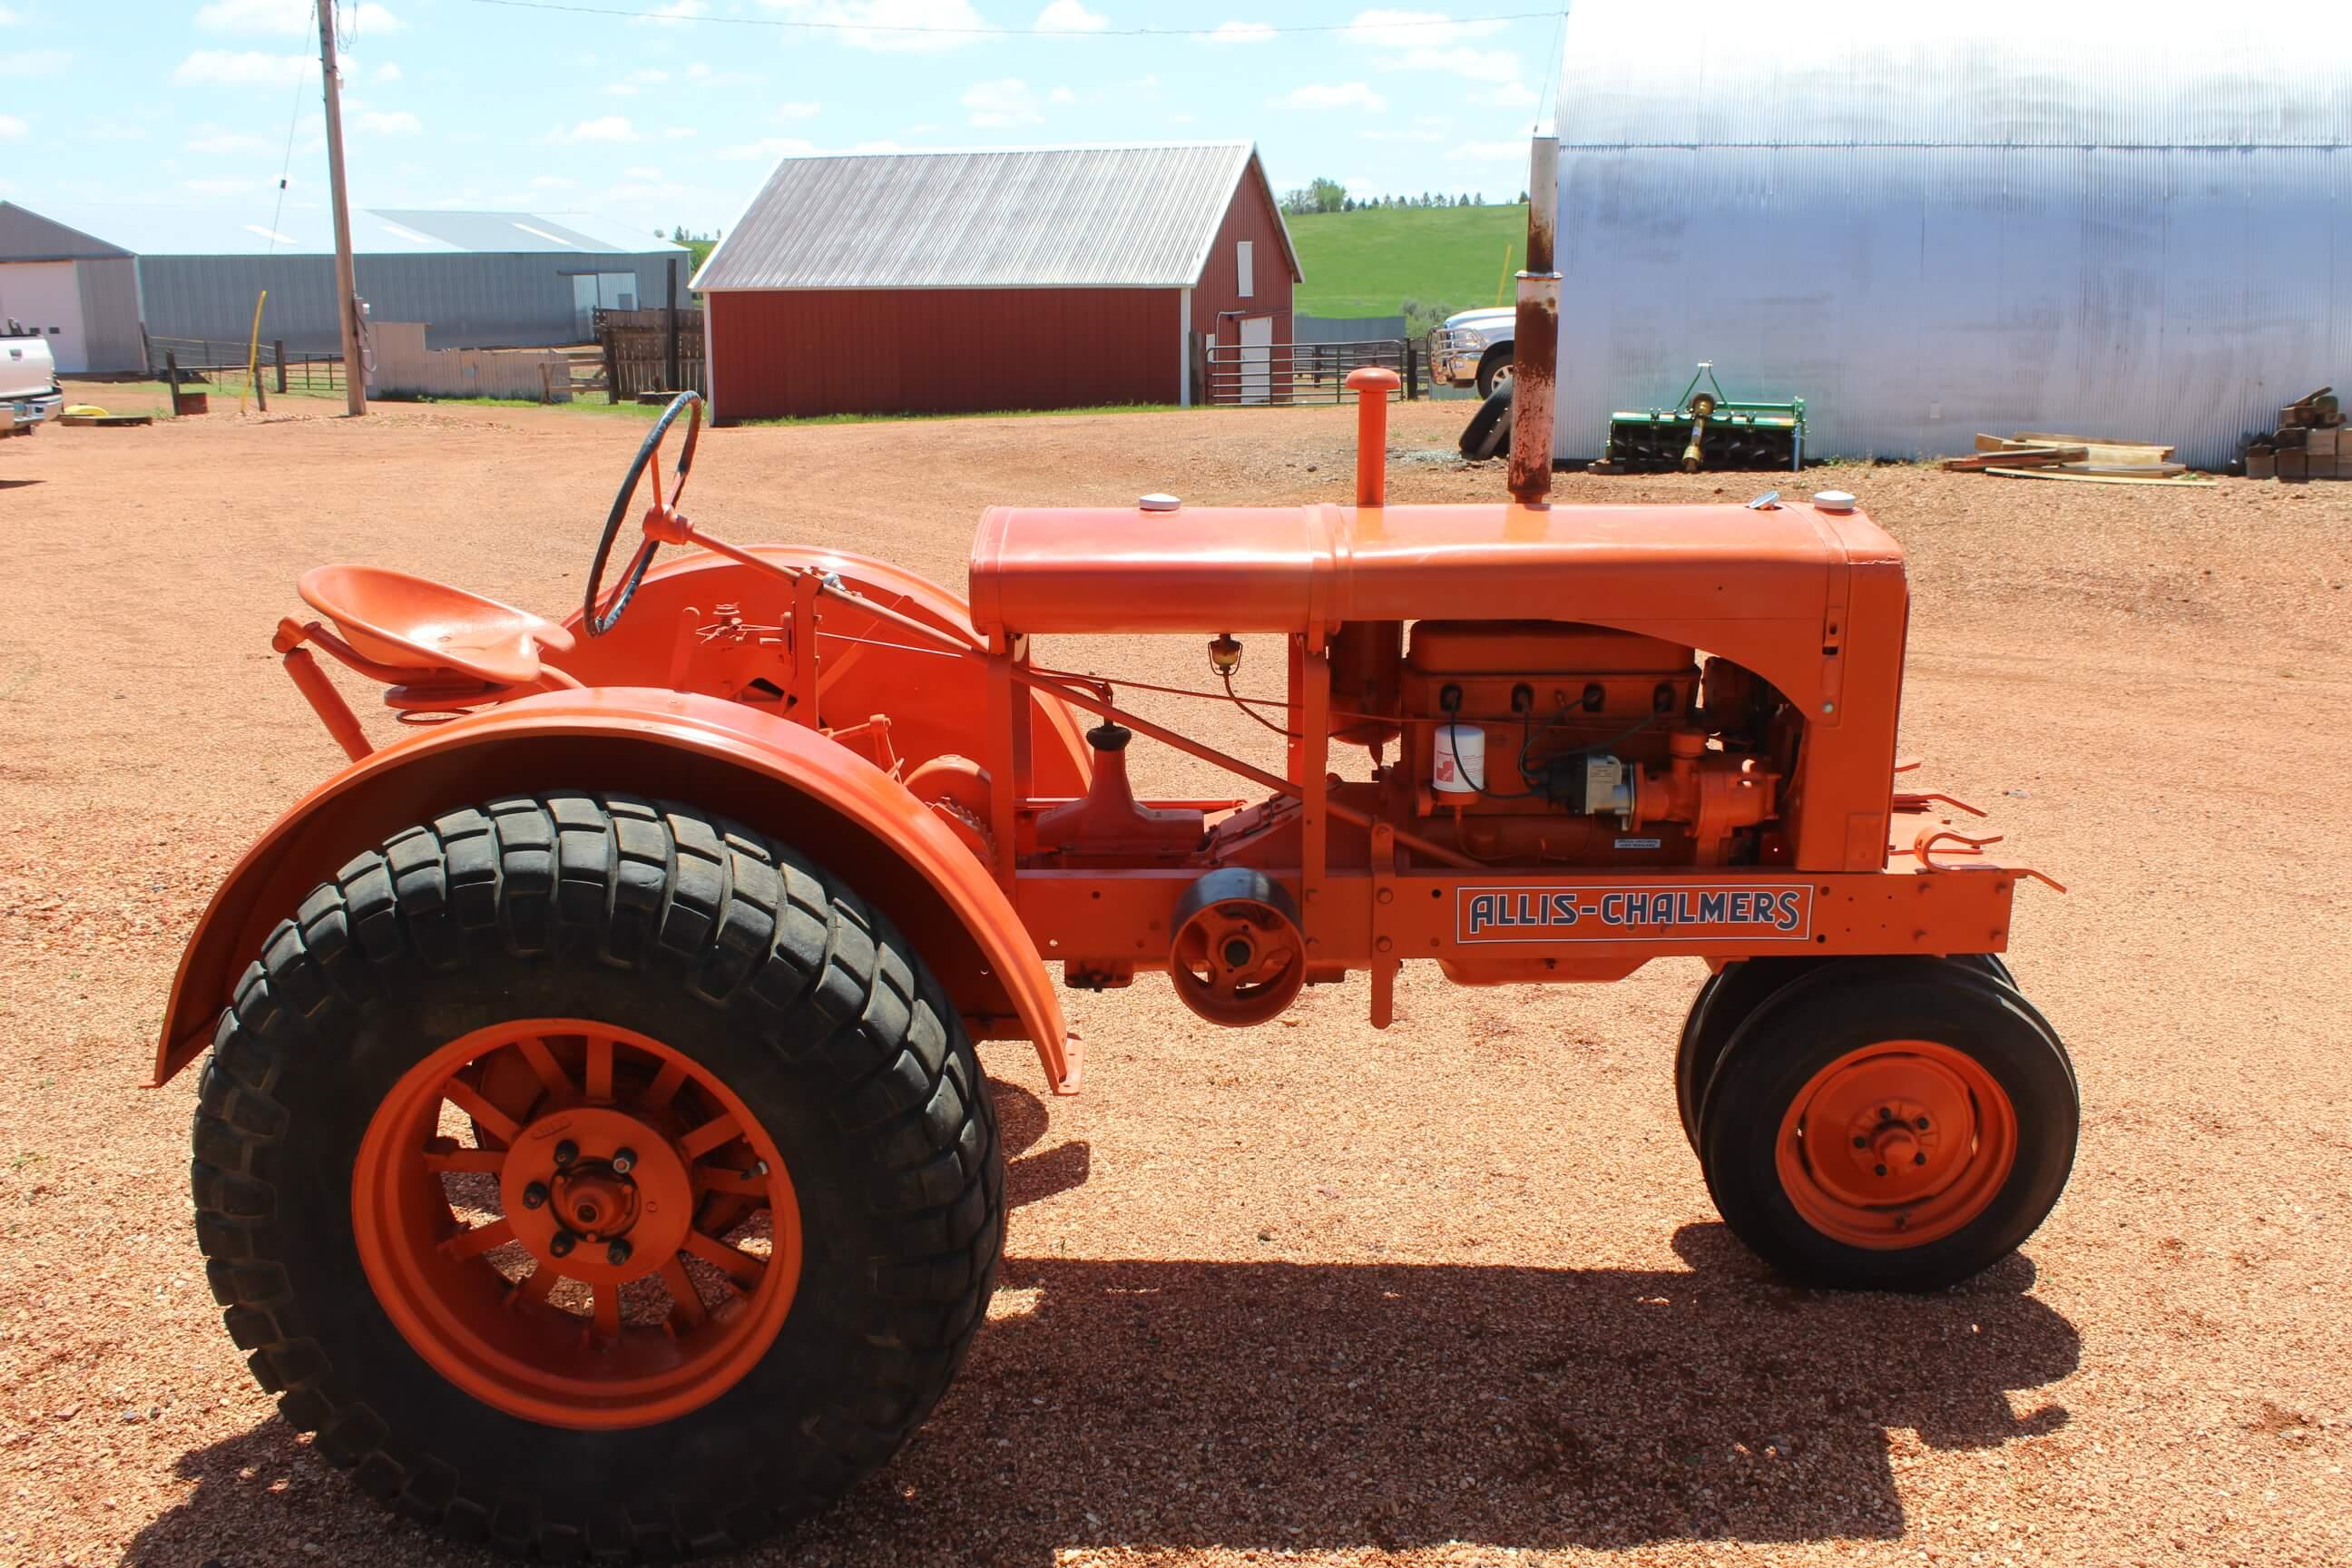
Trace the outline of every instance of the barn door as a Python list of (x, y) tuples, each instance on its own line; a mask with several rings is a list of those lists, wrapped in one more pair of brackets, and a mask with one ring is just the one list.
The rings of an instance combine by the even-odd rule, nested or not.
[(13, 317), (43, 336), (60, 374), (86, 373), (89, 362), (75, 264), (70, 261), (10, 264), (0, 266), (0, 318)]
[(1266, 404), (1272, 400), (1272, 348), (1274, 341), (1274, 319), (1270, 316), (1242, 319), (1240, 325), (1240, 401), (1244, 404)]

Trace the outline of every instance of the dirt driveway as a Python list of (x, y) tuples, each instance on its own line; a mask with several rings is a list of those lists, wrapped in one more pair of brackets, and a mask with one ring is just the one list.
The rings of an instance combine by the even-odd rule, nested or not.
[[(1952, 792), (1993, 806), (2013, 849), (2074, 889), (2021, 893), (2012, 963), (2076, 1054), (2087, 1117), (2071, 1192), (2024, 1254), (1958, 1292), (1925, 1300), (1810, 1295), (1768, 1279), (1715, 1220), (1672, 1105), (1671, 1043), (1700, 968), (1666, 963), (1606, 989), (1458, 991), (1408, 968), (1395, 1028), (1370, 1030), (1362, 982), (1319, 991), (1278, 1026), (1220, 1036), (1153, 984), (1068, 1003), (1091, 1059), (1087, 1093), (1047, 1107), (1026, 1047), (992, 1047), (1018, 1205), (992, 1322), (937, 1416), (887, 1471), (761, 1560), (845, 1563), (1714, 1562), (2307, 1563), (2352, 1561), (2352, 912), (2336, 860), (2352, 831), (2352, 485), (2137, 491), (1849, 468), (1807, 477), (1853, 489), (1910, 549), (1916, 595), (1906, 743)], [(593, 533), (640, 427), (571, 413), (388, 408), (355, 423), (292, 399), (264, 419), (221, 415), (128, 432), (54, 428), (0, 449), (0, 1563), (474, 1563), (385, 1518), (281, 1426), (223, 1332), (197, 1267), (184, 1179), (194, 1078), (141, 1090), (178, 947), (216, 879), (258, 828), (338, 760), (268, 653), (300, 567), (342, 558), (422, 571), (554, 614), (576, 599)], [(960, 588), (971, 524), (987, 501), (1118, 502), (1159, 488), (1214, 503), (1345, 498), (1349, 416), (1328, 409), (719, 431), (706, 439), (689, 499), (698, 522), (735, 539), (804, 538), (897, 558)], [(1501, 477), (1448, 460), (1457, 406), (1405, 410), (1392, 485), (1403, 499), (1493, 499)], [(1063, 644), (1055, 661), (1198, 684), (1198, 646)], [(1564, 479), (1564, 500), (1746, 497), (1769, 480)], [(1265, 762), (1266, 738), (1225, 711), (1142, 705)], [(1215, 776), (1137, 749), (1140, 780), (1173, 794), (1219, 789)], [(1276, 684), (1279, 653), (1254, 648), (1244, 687)]]

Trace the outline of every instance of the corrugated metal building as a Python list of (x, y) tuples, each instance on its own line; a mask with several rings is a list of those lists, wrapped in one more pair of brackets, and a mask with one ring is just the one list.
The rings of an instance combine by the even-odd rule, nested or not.
[(1570, 13), (1560, 85), (1562, 330), (1556, 450), (1563, 458), (1597, 457), (1611, 410), (1671, 401), (1700, 359), (1713, 359), (1730, 395), (1806, 396), (1812, 453), (1905, 458), (1969, 449), (1975, 431), (2058, 430), (2176, 443), (2193, 464), (2223, 464), (2293, 396), (2352, 376), (2352, 26), (2261, 26), (2228, 7), (2167, 8), (2059, 0), (2021, 23), (2010, 15), (1832, 0), (1802, 13), (1711, 0), (1664, 11), (1623, 0), (1593, 0)]
[[(429, 347), (542, 346), (588, 342), (594, 308), (665, 304), (668, 262), (677, 261), (681, 297), (689, 268), (685, 247), (591, 218), (509, 212), (356, 208), (352, 215), (355, 284), (375, 321), (425, 322)], [(244, 343), (250, 330), (257, 294), (268, 290), (260, 336), (285, 342), (289, 352), (336, 353), (341, 345), (334, 296), (331, 219), (323, 209), (283, 210), (273, 224), (215, 208), (123, 205), (52, 209), (62, 222), (104, 239), (113, 255), (136, 257), (137, 293), (129, 315), (130, 368), (137, 366), (139, 324), (153, 338)], [(121, 300), (110, 304), (107, 330), (120, 333)]]
[(131, 252), (8, 202), (0, 201), (0, 318), (12, 318), (44, 333), (58, 371), (68, 374), (136, 371), (142, 364), (142, 347), (139, 329), (139, 286)]
[(1200, 144), (902, 153), (785, 158), (694, 280), (706, 298), (712, 415), (725, 420), (851, 412), (961, 412), (1194, 401), (1190, 341), (1195, 333), (1229, 343), (1287, 342), (1298, 263), (1255, 148), (1244, 142)]

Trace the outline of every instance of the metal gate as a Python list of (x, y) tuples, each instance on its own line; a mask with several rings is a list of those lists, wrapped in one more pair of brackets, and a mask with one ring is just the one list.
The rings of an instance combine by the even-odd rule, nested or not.
[(1213, 342), (1205, 344), (1202, 388), (1204, 403), (1222, 405), (1291, 405), (1347, 400), (1346, 377), (1358, 367), (1377, 366), (1397, 372), (1402, 384), (1396, 397), (1418, 398), (1423, 362), (1416, 345), (1401, 338), (1328, 342)]

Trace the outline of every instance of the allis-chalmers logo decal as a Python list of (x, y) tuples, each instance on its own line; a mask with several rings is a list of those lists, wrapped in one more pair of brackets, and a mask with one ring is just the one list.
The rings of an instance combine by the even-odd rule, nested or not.
[(1811, 886), (1712, 886), (1685, 884), (1660, 886), (1622, 885), (1462, 888), (1457, 893), (1457, 938), (1464, 942), (1664, 940), (1675, 941), (1805, 940), (1811, 937)]

